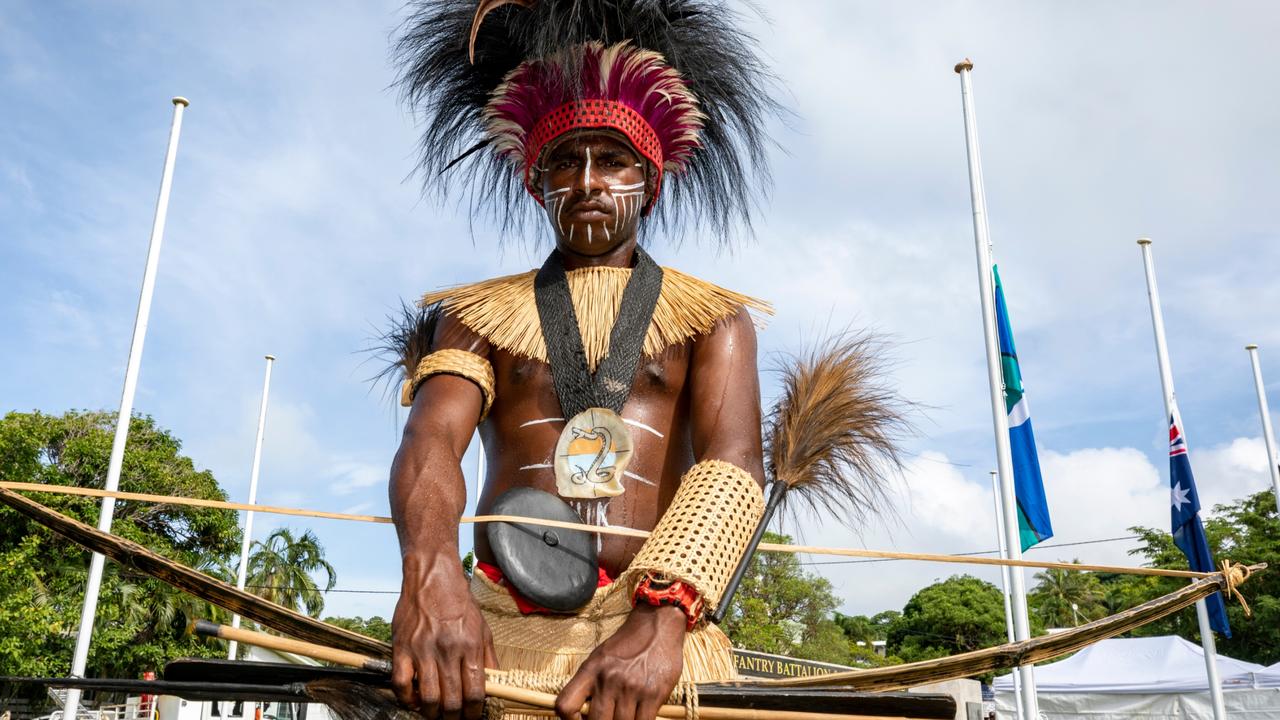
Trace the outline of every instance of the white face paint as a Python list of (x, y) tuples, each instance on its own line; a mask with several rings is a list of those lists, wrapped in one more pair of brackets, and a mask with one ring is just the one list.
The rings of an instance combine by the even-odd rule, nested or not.
[[(630, 226), (637, 218), (643, 206), (647, 182), (642, 181), (637, 183), (608, 185), (609, 198), (613, 206), (613, 219), (611, 223), (607, 220), (584, 225), (587, 245), (594, 244), (596, 233), (603, 233), (603, 241), (607, 243), (625, 227)], [(572, 195), (579, 189), (586, 196), (591, 196), (593, 174), (595, 170), (593, 149), (585, 146), (581, 185), (556, 188), (545, 193), (544, 204), (560, 237), (568, 242), (573, 243), (577, 224), (571, 222), (567, 226), (563, 215)], [(643, 168), (644, 162), (635, 162), (632, 167)]]
[(562, 212), (571, 188), (566, 187), (556, 189), (546, 193), (544, 200), (548, 211), (554, 220), (559, 233), (562, 237), (565, 233)]
[(643, 202), (645, 182), (628, 184), (610, 185), (611, 197), (614, 204), (614, 213), (613, 232), (618, 232), (620, 228), (631, 223), (638, 213)]

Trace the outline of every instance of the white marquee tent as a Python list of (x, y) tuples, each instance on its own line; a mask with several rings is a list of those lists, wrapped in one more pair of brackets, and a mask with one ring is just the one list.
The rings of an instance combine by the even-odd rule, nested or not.
[[(1049, 720), (1101, 720), (1181, 718), (1213, 719), (1207, 684), (1202, 647), (1174, 636), (1149, 638), (1113, 639), (1097, 642), (1066, 660), (1037, 668), (1035, 672), (1041, 714)], [(1217, 660), (1228, 716), (1255, 720), (1280, 720), (1280, 665), (1265, 667), (1219, 655)], [(1011, 674), (995, 679), (997, 711), (1001, 718), (1016, 718)]]

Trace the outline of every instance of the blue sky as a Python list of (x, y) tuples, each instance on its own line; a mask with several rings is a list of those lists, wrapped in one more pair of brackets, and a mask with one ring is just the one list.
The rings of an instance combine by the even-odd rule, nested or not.
[[(1168, 523), (1164, 423), (1137, 237), (1152, 236), (1179, 396), (1202, 496), (1207, 505), (1264, 489), (1268, 484), (1245, 342), (1260, 343), (1273, 406), (1280, 406), (1279, 266), (1280, 187), (1280, 101), (1268, 76), (1279, 60), (1280, 8), (1265, 3), (885, 3), (806, 0), (756, 27), (799, 119), (776, 133), (775, 192), (759, 218), (757, 236), (729, 255), (691, 241), (678, 249), (654, 238), (657, 260), (773, 302), (779, 311), (761, 335), (763, 361), (845, 325), (875, 328), (896, 342), (895, 380), (906, 396), (928, 407), (897, 502), (898, 518), (853, 533), (833, 522), (804, 533), (809, 542), (924, 551), (981, 551), (994, 545), (988, 472), (993, 461), (956, 61), (971, 56), (992, 230), (1014, 324), (1060, 543), (1121, 536), (1128, 525)], [(392, 92), (386, 45), (403, 12), (398, 2), (293, 3), (27, 2), (0, 6), (0, 408), (54, 412), (117, 407), (174, 94), (189, 98), (136, 407), (176, 433), (198, 465), (212, 469), (235, 500), (246, 496), (264, 353), (276, 354), (259, 501), (339, 511), (386, 513), (385, 479), (404, 416), (365, 380), (375, 371), (360, 352), (398, 302), (434, 288), (534, 267), (546, 249), (506, 245), (483, 223), (472, 230), (462, 209), (421, 199), (412, 178), (415, 128)], [(390, 527), (315, 521), (344, 590), (394, 590), (399, 586), (397, 546)], [(852, 613), (900, 607), (914, 590), (957, 569), (931, 564), (822, 565)], [(329, 612), (390, 615), (394, 594), (332, 593)], [(1127, 563), (1122, 542), (1036, 552), (1041, 557)], [(259, 538), (282, 520), (265, 516), (256, 523)]]

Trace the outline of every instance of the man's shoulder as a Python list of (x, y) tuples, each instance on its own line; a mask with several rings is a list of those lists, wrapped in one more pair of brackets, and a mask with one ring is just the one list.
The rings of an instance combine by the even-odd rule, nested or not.
[(525, 272), (497, 277), (470, 283), (460, 284), (425, 293), (420, 300), (420, 305), (425, 306), (439, 305), (447, 311), (479, 305), (486, 305), (500, 302), (523, 301), (525, 293), (531, 298), (533, 290), (533, 281), (537, 270), (530, 270)]

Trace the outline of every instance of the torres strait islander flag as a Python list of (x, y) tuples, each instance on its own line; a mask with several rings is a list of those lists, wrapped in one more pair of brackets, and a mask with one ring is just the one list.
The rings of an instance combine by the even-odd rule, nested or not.
[(1003, 290), (997, 268), (993, 267), (998, 336), (1009, 430), (1020, 541), (1022, 550), (1026, 550), (1053, 535), (1034, 437)]
[[(1199, 516), (1200, 503), (1189, 460), (1187, 446), (1182, 430), (1181, 420), (1175, 404), (1170, 420), (1169, 439), (1171, 516), (1172, 534), (1175, 544), (1186, 555), (1191, 570), (1199, 572), (1215, 572), (1215, 568), (1201, 520)], [(1220, 593), (1215, 593), (1206, 598), (1206, 605), (1212, 629), (1223, 634), (1229, 639), (1231, 635), (1223, 599)]]

